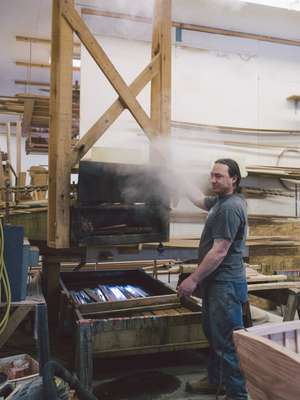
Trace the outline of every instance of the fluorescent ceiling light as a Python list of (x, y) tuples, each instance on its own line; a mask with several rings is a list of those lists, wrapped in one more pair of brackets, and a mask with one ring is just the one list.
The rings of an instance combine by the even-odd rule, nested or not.
[(238, 1), (243, 1), (247, 3), (251, 3), (264, 5), (272, 7), (276, 7), (286, 9), (292, 10), (296, 10), (300, 11), (300, 0), (240, 0)]

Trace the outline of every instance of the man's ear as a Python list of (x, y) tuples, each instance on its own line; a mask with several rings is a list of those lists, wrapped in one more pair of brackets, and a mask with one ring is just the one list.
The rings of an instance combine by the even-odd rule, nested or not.
[(235, 177), (232, 177), (233, 181), (233, 183), (237, 183), (237, 176), (233, 176)]

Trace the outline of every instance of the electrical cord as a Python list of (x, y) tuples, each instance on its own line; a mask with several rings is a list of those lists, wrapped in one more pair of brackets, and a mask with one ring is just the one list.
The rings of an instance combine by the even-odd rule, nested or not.
[(7, 325), (9, 318), (11, 306), (11, 291), (10, 284), (4, 260), (4, 236), (2, 223), (0, 220), (0, 300), (2, 303), (2, 286), (4, 291), (3, 301), (6, 301), (6, 309), (3, 317), (0, 323), (0, 336), (3, 333)]
[(226, 347), (229, 342), (230, 341), (234, 331), (242, 329), (246, 331), (248, 330), (243, 326), (235, 326), (227, 335), (225, 338), (225, 340), (221, 354), (220, 359), (220, 376), (218, 388), (216, 394), (216, 400), (219, 400), (219, 396), (220, 396), (223, 383), (223, 374), (224, 364), (223, 366), (224, 359), (224, 355)]

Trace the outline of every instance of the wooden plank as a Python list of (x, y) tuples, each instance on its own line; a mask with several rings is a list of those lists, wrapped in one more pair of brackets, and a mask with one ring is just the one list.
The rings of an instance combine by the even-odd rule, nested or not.
[[(151, 82), (151, 106), (150, 113), (152, 122), (155, 130), (154, 132), (157, 137), (161, 130), (161, 98), (160, 94), (161, 86), (161, 66), (158, 74), (154, 77)], [(152, 58), (159, 56), (160, 58), (160, 63), (162, 62), (162, 58), (160, 52), (161, 32), (162, 24), (160, 16), (160, 3), (156, 0), (155, 0), (153, 21), (152, 44)]]
[[(11, 154), (11, 126), (9, 121), (7, 124), (7, 134), (6, 138), (7, 148), (7, 160), (10, 166), (12, 161)], [(11, 168), (9, 168), (8, 172), (9, 182), (11, 186), (12, 184), (12, 173)]]
[[(72, 122), (72, 68), (73, 46), (73, 32), (69, 25), (62, 16), (62, 2), (58, 0), (53, 1), (52, 19), (51, 80), (50, 115), (49, 158), (49, 198), (48, 221), (48, 246), (58, 248), (68, 248), (70, 241), (70, 179), (71, 171), (67, 161), (71, 148)], [(73, 4), (72, 0), (69, 4)]]
[(31, 304), (32, 305), (19, 305), (17, 308), (10, 317), (7, 325), (5, 330), (0, 337), (0, 350), (2, 347), (7, 341), (16, 329), (26, 316), (32, 309), (35, 306)]
[(251, 327), (251, 331), (250, 329), (251, 334), (262, 336), (278, 334), (282, 334), (282, 332), (284, 332), (294, 330), (299, 330), (300, 328), (300, 323), (299, 319), (294, 321), (275, 323), (268, 323)]
[(160, 73), (153, 78), (151, 84), (151, 119), (155, 128), (155, 134), (158, 136), (169, 136), (171, 127), (171, 4), (170, 0), (156, 0), (155, 2), (153, 26), (152, 49), (152, 58), (160, 54), (161, 61), (160, 64)]
[[(238, 37), (248, 39), (268, 42), (287, 45), (292, 46), (300, 46), (300, 41), (283, 38), (257, 34), (238, 31), (229, 30), (206, 26), (186, 23), (177, 21), (172, 21), (172, 26), (177, 28), (199, 32), (201, 32), (226, 36)], [(82, 14), (91, 15), (105, 16), (113, 18), (130, 20), (132, 21), (146, 23), (151, 23), (151, 18), (144, 17), (140, 16), (114, 12), (105, 11), (97, 9), (87, 8), (83, 7), (81, 10)]]
[[(45, 38), (29, 36), (20, 35), (16, 35), (16, 41), (31, 43), (36, 43), (48, 45), (51, 45), (51, 41), (49, 38)], [(80, 50), (80, 46), (81, 46), (79, 42), (75, 42), (73, 43), (74, 49), (75, 52), (75, 49)], [(78, 54), (78, 51), (75, 53)]]
[(143, 298), (134, 299), (130, 299), (125, 301), (118, 301), (102, 303), (81, 305), (78, 306), (79, 311), (83, 314), (90, 314), (99, 312), (104, 311), (111, 311), (116, 309), (119, 310), (124, 309), (128, 309), (134, 307), (140, 307), (160, 304), (161, 305), (163, 304), (178, 303), (178, 298), (177, 294), (169, 294), (171, 295), (154, 296)]
[[(19, 121), (17, 122), (16, 131), (16, 177), (17, 175), (16, 182), (16, 186), (22, 186), (20, 185), (21, 173), (21, 142), (22, 128), (21, 121)], [(20, 198), (20, 195), (21, 194), (17, 193), (15, 195), (15, 199), (17, 202)]]
[(231, 126), (218, 125), (206, 124), (202, 124), (187, 122), (173, 120), (172, 123), (172, 127), (177, 128), (182, 128), (195, 131), (195, 130), (202, 131), (212, 130), (215, 133), (222, 133), (220, 134), (229, 133), (233, 133), (249, 135), (256, 133), (262, 135), (280, 135), (284, 134), (295, 135), (295, 136), (300, 134), (300, 130), (268, 129), (254, 128)]
[[(298, 377), (300, 370), (300, 359), (298, 354), (277, 344), (266, 338), (260, 336), (256, 327), (248, 329), (248, 333), (242, 330), (234, 332), (234, 340), (240, 360), (242, 370), (245, 375), (247, 382), (247, 388), (252, 399), (265, 400), (263, 399), (282, 400), (292, 400), (300, 398), (300, 389), (298, 381)], [(278, 333), (288, 332), (287, 325), (292, 323), (283, 323), (281, 324), (275, 324), (279, 329)], [(263, 331), (267, 334), (271, 334), (274, 328), (269, 324), (264, 327)], [(300, 327), (299, 322), (295, 326)]]
[[(88, 151), (105, 132), (108, 128), (118, 117), (124, 109), (124, 105), (121, 100), (122, 99), (117, 99), (99, 119), (95, 123), (88, 131), (80, 140), (75, 147), (70, 156), (70, 164), (72, 168)], [(132, 83), (129, 88), (133, 95), (137, 96), (140, 92), (153, 77), (157, 74), (159, 69), (160, 59), (159, 55), (154, 57), (151, 62)]]
[(60, 263), (49, 262), (45, 256), (42, 266), (43, 270), (44, 289), (45, 295), (47, 301), (49, 320), (51, 323), (55, 323), (58, 321), (59, 299), (59, 285), (60, 267)]
[(300, 282), (272, 282), (268, 283), (262, 283), (248, 284), (248, 290), (249, 292), (263, 290), (285, 289), (294, 288), (300, 288)]
[[(5, 178), (4, 174), (3, 165), (2, 155), (1, 148), (0, 149), (0, 188), (4, 188), (5, 186)], [(3, 191), (0, 191), (0, 201), (5, 200), (5, 195)]]
[[(18, 66), (30, 68), (34, 68), (49, 69), (51, 68), (51, 63), (45, 63), (39, 62), (41, 63), (34, 62), (30, 62), (23, 60), (18, 60), (14, 63)], [(80, 67), (73, 67), (72, 65), (72, 70), (75, 71), (80, 71)], [(71, 1), (73, 0), (69, 0)]]
[(171, 47), (172, 49), (171, 40), (171, 0), (156, 0), (159, 4), (161, 19), (161, 36), (160, 40), (161, 52), (161, 91), (160, 95), (161, 99), (161, 118), (160, 135), (170, 135), (171, 125)]
[(249, 300), (250, 304), (260, 308), (264, 310), (275, 310), (276, 308), (276, 303), (268, 299), (265, 299), (261, 297), (256, 296), (252, 294), (249, 294)]
[[(128, 314), (134, 314), (138, 313), (141, 314), (144, 312), (152, 312), (156, 313), (156, 311), (161, 311), (165, 314), (168, 314), (166, 310), (172, 309), (177, 307), (180, 302), (178, 298), (177, 302), (162, 304), (142, 305), (138, 307), (133, 307), (123, 308), (117, 309), (119, 308), (104, 311), (92, 312), (81, 311), (83, 316), (87, 318), (92, 315), (93, 317), (98, 319), (112, 317), (117, 314), (124, 317)], [(155, 314), (158, 315), (164, 315), (162, 314)]]
[(82, 386), (87, 390), (91, 390), (93, 375), (93, 360), (92, 356), (93, 348), (93, 344), (92, 325), (90, 321), (86, 320), (82, 320), (77, 323), (76, 341), (75, 364), (76, 372)]
[[(19, 121), (17, 122), (16, 131), (16, 172), (17, 178), (18, 180), (21, 172), (21, 160), (22, 162), (21, 153), (21, 139), (22, 129), (21, 122)], [(19, 184), (19, 182), (17, 186), (21, 186)]]
[[(113, 357), (130, 356), (138, 354), (138, 355), (163, 352), (162, 353), (174, 351), (188, 350), (189, 349), (195, 350), (196, 348), (201, 349), (208, 348), (208, 344), (207, 340), (203, 334), (199, 339), (194, 341), (190, 340), (182, 342), (163, 344), (160, 345), (138, 346), (123, 348), (118, 350), (114, 349), (108, 350), (103, 350), (99, 345), (95, 350), (95, 355), (98, 357), (104, 357), (102, 358)], [(160, 318), (158, 315), (156, 318)]]
[(62, 11), (64, 16), (79, 38), (85, 46), (96, 63), (107, 78), (122, 100), (126, 105), (137, 122), (151, 140), (153, 136), (153, 127), (151, 121), (139, 103), (134, 95), (133, 95), (125, 82), (102, 48), (92, 34), (73, 6), (71, 0), (65, 0), (62, 7)]
[[(41, 87), (50, 88), (50, 82), (33, 81), (31, 80), (16, 80), (13, 82), (17, 85), (34, 86)], [(73, 85), (73, 89), (78, 89), (78, 85)]]
[(22, 125), (22, 134), (24, 135), (28, 135), (31, 124), (33, 113), (34, 106), (35, 100), (31, 98), (30, 99), (26, 99), (24, 103), (24, 111)]

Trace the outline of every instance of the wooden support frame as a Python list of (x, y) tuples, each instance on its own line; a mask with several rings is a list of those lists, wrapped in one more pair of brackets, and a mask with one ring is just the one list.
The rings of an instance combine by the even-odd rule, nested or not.
[[(15, 61), (16, 66), (31, 68), (38, 68), (45, 69), (49, 69), (51, 68), (51, 64), (40, 62), (31, 62), (24, 60), (19, 60)], [(74, 71), (80, 71), (80, 67), (74, 67), (76, 66), (72, 67)]]
[(7, 124), (7, 125), (6, 146), (7, 144), (7, 162), (9, 163), (8, 170), (8, 175), (10, 187), (12, 184), (12, 172), (10, 167), (12, 162), (11, 151), (11, 125), (9, 121)]
[(24, 136), (28, 136), (30, 127), (31, 127), (33, 111), (34, 109), (35, 99), (33, 98), (26, 98), (24, 102), (24, 111), (22, 125), (22, 135)]
[[(49, 199), (48, 222), (48, 246), (56, 248), (69, 248), (70, 213), (69, 208), (70, 204), (69, 193), (71, 168), (80, 160), (118, 117), (124, 109), (128, 109), (150, 140), (161, 135), (166, 135), (170, 133), (171, 112), (171, 0), (155, 0), (153, 32), (152, 59), (149, 64), (132, 83), (128, 86), (93, 35), (74, 7), (74, 0), (53, 0), (52, 25), (51, 80), (49, 156)], [(118, 94), (120, 96), (81, 139), (75, 148), (71, 150), (72, 96), (72, 70), (73, 30)], [(136, 98), (139, 93), (151, 80), (151, 117), (148, 116)]]

